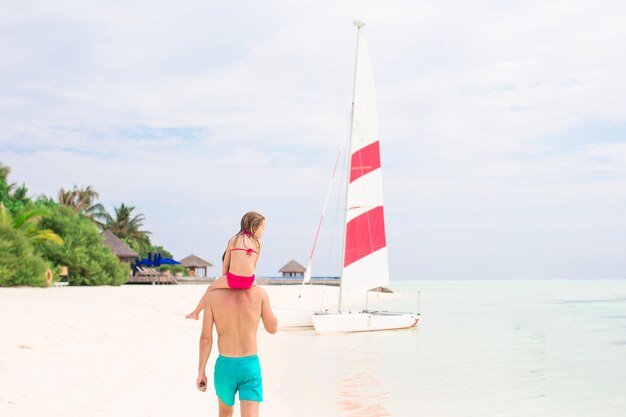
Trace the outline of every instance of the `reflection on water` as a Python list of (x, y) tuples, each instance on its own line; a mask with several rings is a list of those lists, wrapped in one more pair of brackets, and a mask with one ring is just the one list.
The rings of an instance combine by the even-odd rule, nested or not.
[(351, 349), (341, 355), (339, 373), (340, 377), (337, 401), (343, 415), (353, 417), (382, 417), (391, 415), (388, 408), (389, 394), (389, 385), (384, 381), (385, 372), (376, 368), (378, 361), (376, 357), (379, 352), (373, 352), (364, 345), (362, 349)]

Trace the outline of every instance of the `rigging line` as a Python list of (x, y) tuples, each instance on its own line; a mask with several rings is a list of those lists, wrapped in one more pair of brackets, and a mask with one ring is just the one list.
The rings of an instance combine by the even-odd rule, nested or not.
[(341, 148), (338, 152), (335, 162), (329, 185), (327, 192), (326, 198), (322, 210), (320, 217), (311, 251), (309, 256), (308, 263), (303, 279), (298, 298), (301, 298), (303, 286), (311, 280), (311, 275), (312, 259), (314, 255), (320, 231), (327, 208), (331, 193), (333, 183), (337, 170), (338, 163), (340, 159), (341, 155)]
[[(337, 194), (335, 215), (335, 238), (338, 251), (337, 252), (339, 259), (339, 276), (340, 278), (342, 269), (343, 271), (345, 238), (345, 223), (346, 213), (348, 209), (346, 205), (348, 191), (348, 187), (338, 187)], [(351, 111), (348, 116), (347, 122), (348, 128), (345, 135), (344, 144), (344, 157), (342, 158), (341, 171), (341, 178), (346, 184), (349, 182), (350, 168), (350, 147), (352, 124), (353, 120)], [(341, 224), (337, 217), (341, 214)]]
[(339, 151), (335, 162), (333, 172), (331, 178), (331, 183), (329, 186), (326, 197), (318, 225), (309, 259), (309, 264), (310, 264), (314, 254), (319, 234), (323, 219), (326, 212), (331, 193), (332, 185), (332, 181), (334, 180), (337, 169), (337, 166), (341, 155), (341, 151)]
[[(340, 166), (340, 172), (343, 172), (345, 168), (344, 166), (346, 158), (345, 157), (345, 153), (349, 144), (349, 139), (350, 127), (347, 128), (346, 137), (344, 148), (344, 158), (341, 158), (342, 152), (341, 147), (338, 151), (330, 181), (325, 201), (316, 232), (312, 248), (309, 256), (308, 263), (299, 292), (298, 299), (301, 299), (303, 289), (305, 284), (310, 281), (311, 277), (312, 260), (314, 255), (321, 228), (325, 214), (326, 213), (337, 171), (337, 167)], [(348, 119), (351, 120), (351, 115), (348, 115)], [(338, 164), (341, 160), (342, 164)]]
[[(338, 270), (337, 274), (340, 278), (342, 268), (343, 238), (343, 230), (344, 226), (343, 222), (345, 215), (345, 197), (346, 189), (341, 187), (337, 187), (335, 198), (335, 202), (333, 238), (333, 248), (328, 248), (333, 250), (334, 256)], [(344, 145), (344, 156), (341, 162), (340, 177), (343, 181), (347, 181), (346, 167), (348, 164), (350, 133), (349, 129), (347, 130)], [(348, 117), (348, 123), (351, 123), (351, 114)]]

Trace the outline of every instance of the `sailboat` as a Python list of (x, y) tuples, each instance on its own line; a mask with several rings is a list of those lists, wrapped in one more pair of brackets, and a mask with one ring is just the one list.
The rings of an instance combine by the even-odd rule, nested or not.
[(356, 20), (354, 24), (357, 29), (357, 46), (349, 146), (344, 225), (343, 230), (343, 250), (339, 297), (337, 310), (315, 313), (312, 318), (315, 329), (318, 333), (368, 331), (410, 328), (416, 326), (421, 318), (420, 313), (409, 313), (366, 310), (369, 291), (391, 292), (386, 287), (389, 283), (388, 257), (384, 217), (383, 188), (376, 103), (372, 66), (367, 45), (361, 34), (364, 23)]

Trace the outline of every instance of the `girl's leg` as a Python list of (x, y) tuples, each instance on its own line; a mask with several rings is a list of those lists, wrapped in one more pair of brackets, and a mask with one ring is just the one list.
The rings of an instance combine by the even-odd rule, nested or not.
[(229, 289), (228, 281), (226, 276), (224, 275), (215, 280), (209, 287), (207, 290), (207, 292), (217, 289)]
[(221, 276), (214, 281), (208, 288), (196, 307), (193, 312), (185, 316), (185, 318), (190, 319), (198, 320), (200, 312), (203, 310), (206, 300), (206, 298), (209, 292), (216, 289), (229, 288), (226, 276)]

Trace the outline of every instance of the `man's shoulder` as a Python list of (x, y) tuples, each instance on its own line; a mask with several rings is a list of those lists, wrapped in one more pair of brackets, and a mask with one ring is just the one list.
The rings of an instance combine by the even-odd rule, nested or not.
[(266, 293), (265, 290), (261, 287), (257, 285), (256, 285), (254, 286), (253, 286), (248, 290), (253, 297), (257, 298), (262, 299), (266, 297)]
[(257, 298), (262, 298), (266, 296), (265, 290), (257, 285), (255, 285), (247, 289), (243, 290), (239, 289), (230, 289), (222, 288), (211, 291), (207, 294), (206, 301), (208, 303), (212, 303), (219, 302), (226, 297), (227, 299), (233, 292), (240, 293), (246, 293), (253, 297)]
[(253, 285), (255, 286), (250, 287), (250, 290), (254, 291), (258, 293), (264, 294), (266, 293), (264, 289), (258, 285)]
[(212, 291), (211, 291), (206, 294), (205, 301), (207, 305), (217, 302), (221, 299), (222, 299), (225, 294), (226, 289), (216, 289)]

